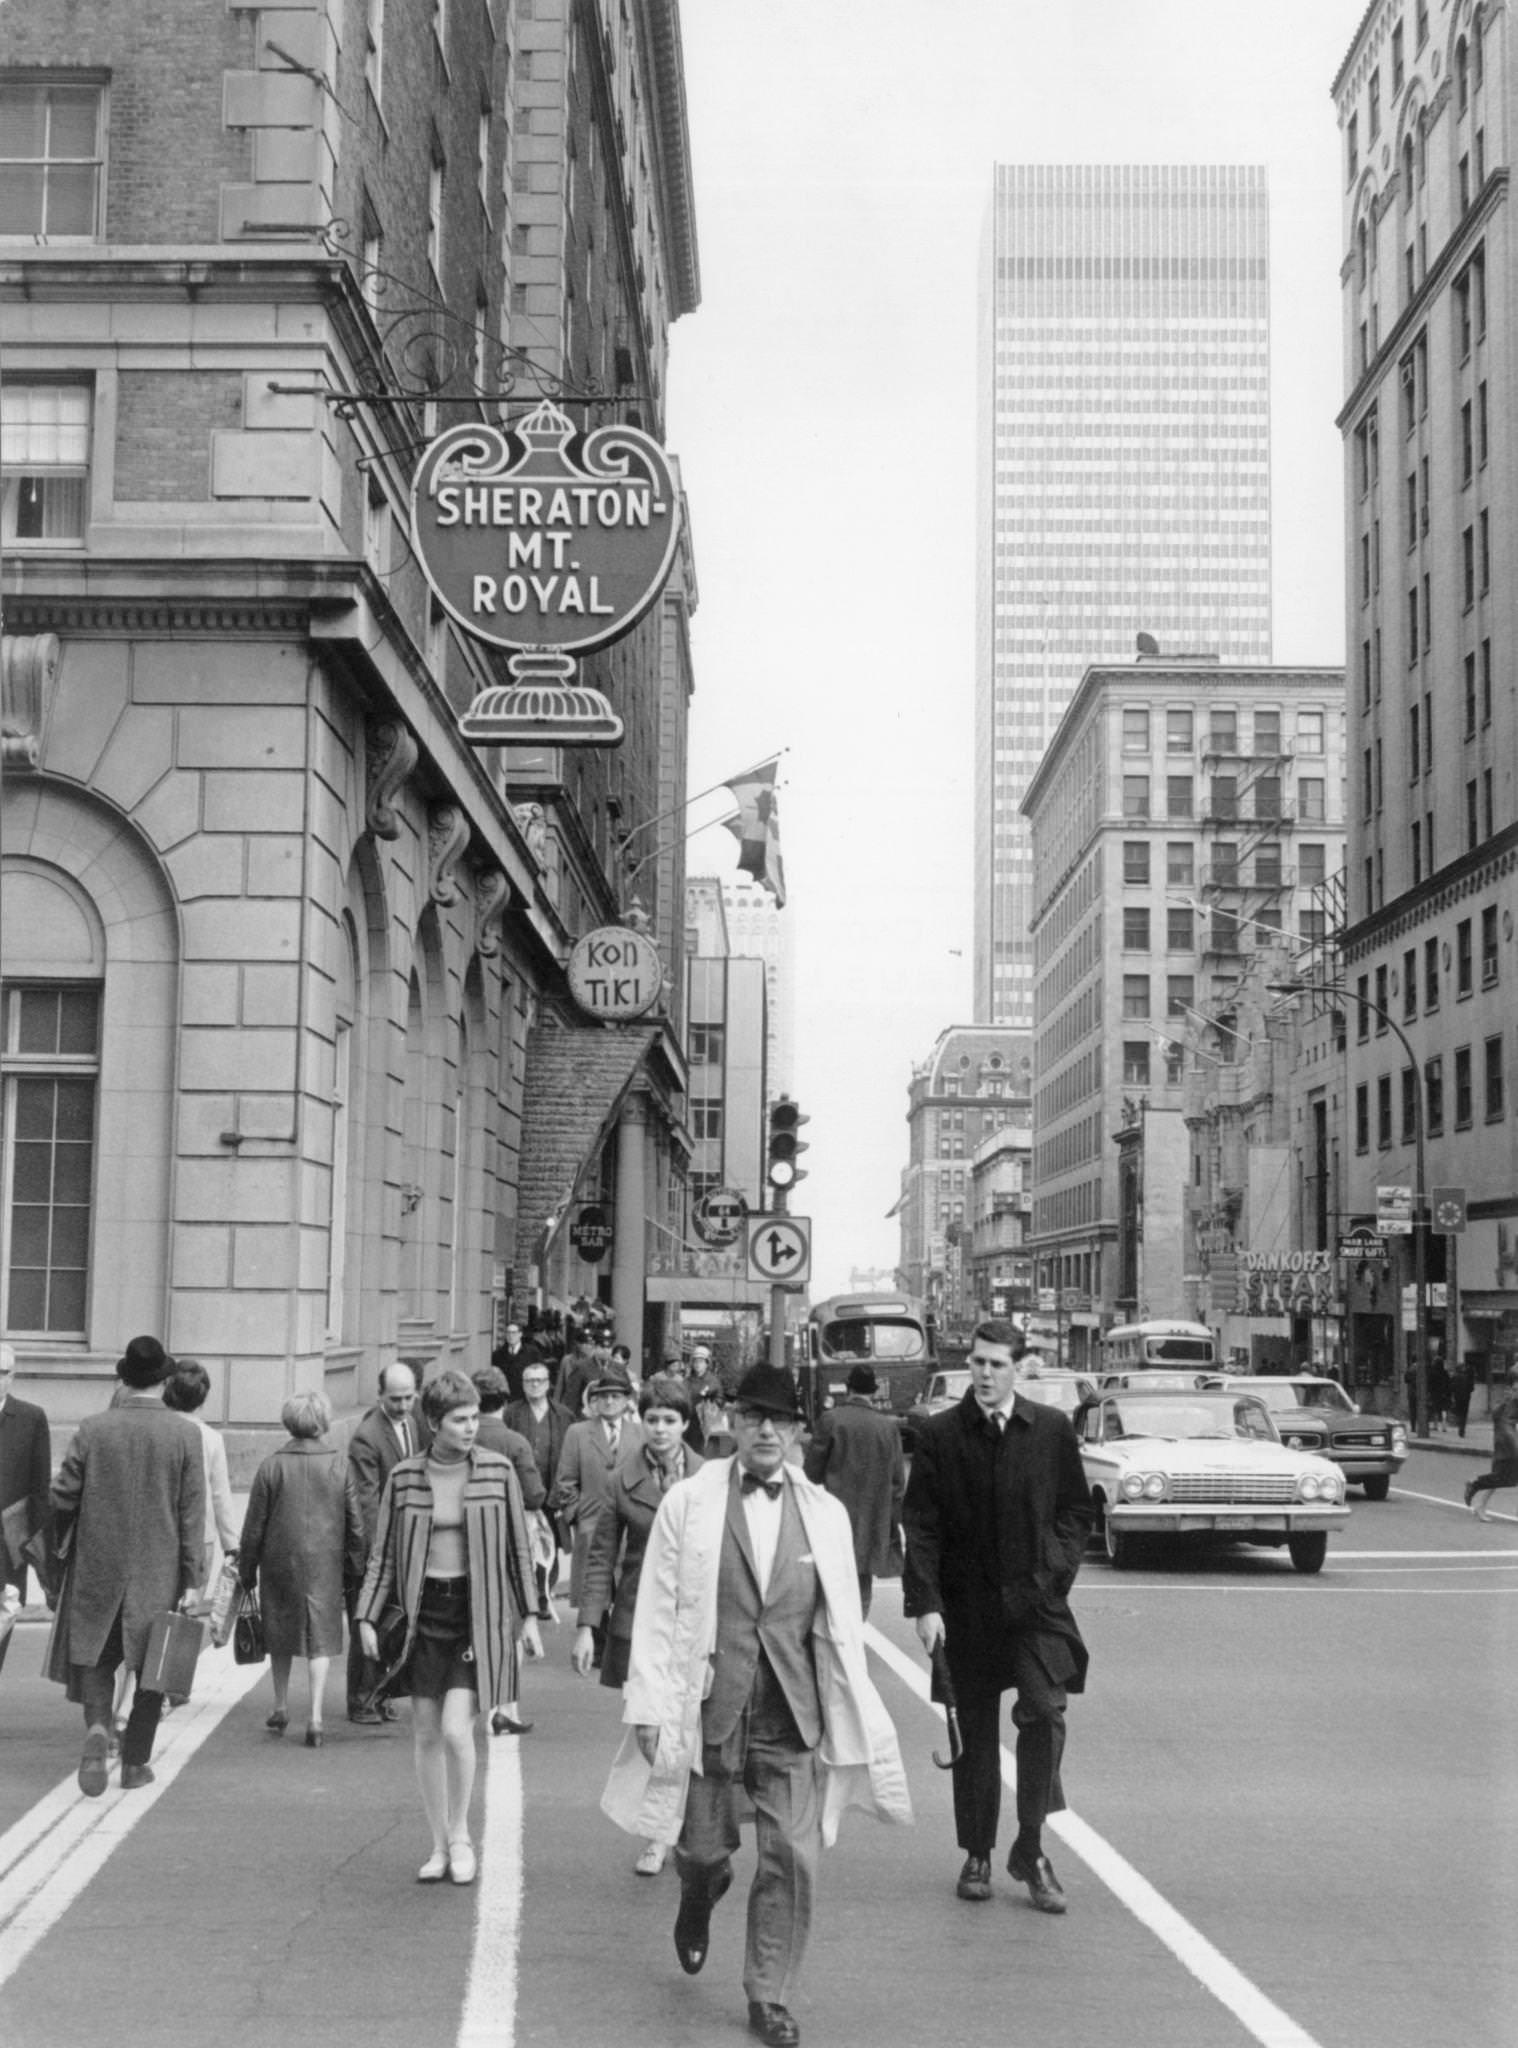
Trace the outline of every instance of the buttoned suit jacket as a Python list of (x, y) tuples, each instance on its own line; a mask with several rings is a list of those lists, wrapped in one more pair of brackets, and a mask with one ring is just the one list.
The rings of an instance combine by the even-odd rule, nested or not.
[(1067, 1599), (1090, 1535), (1094, 1513), (1073, 1427), (1064, 1413), (1016, 1394), (1013, 1416), (992, 1453), (985, 1418), (971, 1391), (957, 1405), (927, 1420), (919, 1431), (904, 1503), (906, 1553), (902, 1608), (908, 1617), (936, 1611), (944, 1617), (948, 1660), (956, 1681), (1003, 1688), (1012, 1683), (1009, 1661), (1017, 1631), (1033, 1635), (1050, 1679), (1073, 1692), (1083, 1688), (1088, 1655)]
[(857, 1570), (862, 1574), (893, 1577), (901, 1570), (900, 1527), (905, 1487), (905, 1467), (900, 1432), (892, 1415), (869, 1406), (862, 1398), (847, 1397), (820, 1417), (804, 1463), (805, 1474), (844, 1504), (852, 1525)]
[(604, 1503), (616, 1460), (644, 1441), (642, 1427), (635, 1417), (624, 1415), (621, 1419), (618, 1447), (613, 1454), (600, 1421), (593, 1419), (572, 1424), (565, 1437), (553, 1490), (554, 1506), (572, 1532), (570, 1602), (578, 1609), (583, 1599), (586, 1563), (595, 1525)]
[[(373, 1544), (383, 1488), (392, 1470), (404, 1455), (389, 1419), (378, 1403), (367, 1412), (350, 1434), (347, 1450), (349, 1465), (355, 1480), (366, 1551)], [(431, 1431), (415, 1404), (410, 1417), (418, 1451), (425, 1451), (431, 1439)]]

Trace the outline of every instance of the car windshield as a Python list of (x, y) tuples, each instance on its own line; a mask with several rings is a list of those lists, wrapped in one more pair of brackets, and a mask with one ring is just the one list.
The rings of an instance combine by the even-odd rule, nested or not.
[(1182, 1400), (1127, 1395), (1108, 1405), (1104, 1434), (1109, 1441), (1116, 1437), (1154, 1437), (1172, 1440), (1243, 1439), (1271, 1441), (1280, 1440), (1263, 1403), (1257, 1395), (1240, 1396), (1234, 1393), (1195, 1393)]
[(967, 1371), (936, 1374), (930, 1384), (928, 1399), (960, 1399), (969, 1388), (972, 1378)]
[(1354, 1405), (1341, 1388), (1331, 1382), (1316, 1382), (1308, 1381), (1259, 1390), (1261, 1396), (1274, 1411), (1294, 1407), (1313, 1408), (1338, 1412), (1354, 1412)]
[(1093, 1382), (1083, 1379), (1049, 1379), (1034, 1375), (1026, 1375), (1017, 1382), (1017, 1391), (1029, 1399), (1042, 1404), (1057, 1407), (1070, 1414), (1091, 1397), (1095, 1390)]

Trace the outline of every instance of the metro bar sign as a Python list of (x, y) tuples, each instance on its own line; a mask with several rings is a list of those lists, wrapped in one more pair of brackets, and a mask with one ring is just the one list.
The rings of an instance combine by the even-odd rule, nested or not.
[(412, 538), (427, 581), (445, 610), (470, 636), (510, 651), (511, 685), (483, 689), (460, 721), (461, 734), (476, 745), (610, 746), (621, 740), (624, 725), (599, 690), (575, 682), (575, 656), (609, 645), (628, 633), (652, 606), (666, 582), (679, 537), (679, 493), (668, 460), (657, 442), (637, 428), (606, 426), (581, 436), (562, 410), (546, 400), (511, 427), (461, 423), (431, 441), (418, 464), (412, 492)]

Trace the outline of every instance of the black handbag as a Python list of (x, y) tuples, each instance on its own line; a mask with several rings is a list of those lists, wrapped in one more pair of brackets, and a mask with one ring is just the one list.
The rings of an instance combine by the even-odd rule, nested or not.
[(257, 1593), (250, 1589), (245, 1595), (241, 1611), (234, 1626), (232, 1641), (235, 1662), (240, 1665), (254, 1665), (263, 1662), (268, 1654)]

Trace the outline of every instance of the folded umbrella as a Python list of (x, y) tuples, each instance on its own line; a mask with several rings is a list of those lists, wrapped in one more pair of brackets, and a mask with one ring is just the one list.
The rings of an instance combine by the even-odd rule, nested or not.
[(929, 1696), (944, 1707), (949, 1740), (949, 1757), (943, 1758), (936, 1749), (932, 1753), (932, 1760), (939, 1769), (951, 1769), (964, 1753), (957, 1712), (957, 1698), (943, 1643), (941, 1639), (931, 1654), (933, 1676)]

